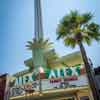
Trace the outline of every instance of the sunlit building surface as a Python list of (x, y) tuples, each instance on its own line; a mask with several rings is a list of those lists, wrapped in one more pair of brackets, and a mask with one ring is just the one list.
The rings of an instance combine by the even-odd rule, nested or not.
[[(38, 72), (30, 71), (31, 70), (26, 70), (19, 72), (14, 75), (13, 76), (11, 85), (12, 85), (10, 89), (10, 100), (92, 100), (91, 92), (89, 88), (87, 79), (84, 67), (82, 63), (82, 58), (81, 60), (80, 52), (77, 52), (73, 53), (58, 59), (59, 60), (55, 62), (57, 63), (52, 64), (53, 67), (50, 67), (45, 70), (44, 71), (44, 68), (42, 72), (40, 72), (41, 86), (41, 90), (40, 92), (39, 76)], [(66, 65), (67, 66), (61, 65), (60, 61), (63, 61)], [(26, 64), (30, 64), (31, 67), (31, 63), (29, 63), (29, 60), (25, 62)], [(89, 99), (86, 99), (87, 98)]]
[(35, 8), (35, 38), (31, 41), (33, 42), (28, 41), (29, 44), (27, 46), (32, 52), (32, 58), (29, 59), (25, 61), (24, 60), (25, 66), (29, 69), (25, 70), (24, 70), (13, 75), (12, 76), (10, 79), (9, 90), (10, 100), (93, 100), (92, 97), (91, 92), (89, 87), (85, 70), (81, 56), (80, 52), (75, 52), (71, 54), (63, 56), (64, 57), (58, 57), (54, 49), (50, 48), (49, 50), (48, 45), (48, 40), (44, 40), (43, 35), (42, 20), (41, 5), (40, 1), (42, 0), (34, 0)]

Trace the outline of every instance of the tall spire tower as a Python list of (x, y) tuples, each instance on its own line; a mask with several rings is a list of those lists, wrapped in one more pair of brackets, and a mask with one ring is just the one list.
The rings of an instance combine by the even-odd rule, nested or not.
[(43, 67), (45, 70), (47, 66), (47, 62), (44, 54), (44, 46), (45, 44), (43, 36), (43, 28), (42, 17), (41, 0), (34, 0), (34, 29), (35, 27), (34, 31), (35, 29), (34, 34), (35, 35), (33, 41), (31, 42), (32, 41), (28, 41), (28, 43), (27, 47), (31, 50), (32, 50), (32, 60), (31, 58), (32, 66), (31, 67), (37, 70), (39, 67)]
[(41, 39), (43, 39), (43, 31), (42, 18), (42, 13), (41, 4), (41, 0), (34, 0), (34, 2), (35, 14), (34, 19), (35, 23), (34, 27), (35, 25), (35, 38), (37, 41)]
[[(41, 0), (34, 0), (34, 31), (35, 29), (34, 34), (35, 35), (33, 41), (28, 41), (28, 45), (26, 45), (30, 51), (31, 49), (32, 51), (32, 58), (29, 59), (25, 61), (25, 65), (29, 67), (35, 69), (33, 70), (37, 70), (40, 68), (38, 67), (43, 67), (44, 70), (48, 70), (48, 66), (50, 66), (50, 64), (48, 64), (52, 62), (51, 60), (50, 62), (50, 59), (54, 59), (55, 58), (56, 60), (57, 56), (53, 48), (51, 51), (51, 48), (50, 48), (52, 44), (52, 42), (49, 42), (47, 38), (47, 40), (44, 40), (43, 29), (42, 17), (42, 13)], [(49, 60), (49, 61), (48, 63), (48, 58)]]
[(35, 41), (32, 42), (34, 42), (34, 46), (36, 46), (32, 48), (32, 53), (33, 65), (35, 69), (38, 69), (40, 66), (45, 67), (46, 67), (46, 61), (44, 57), (44, 54), (41, 42), (43, 41), (43, 27), (42, 23), (43, 25), (42, 20), (42, 13), (41, 4), (41, 0), (34, 0), (34, 22), (35, 26), (34, 24), (35, 28), (35, 34), (34, 32), (35, 36), (34, 39), (35, 37)]

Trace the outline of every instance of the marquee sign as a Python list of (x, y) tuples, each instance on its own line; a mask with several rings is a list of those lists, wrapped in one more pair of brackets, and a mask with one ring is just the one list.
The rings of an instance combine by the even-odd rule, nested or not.
[[(41, 74), (42, 77), (40, 78), (44, 79), (48, 79), (61, 78), (66, 77), (68, 81), (69, 80), (72, 80), (72, 78), (74, 81), (75, 77), (73, 79), (73, 75), (74, 76), (78, 76), (77, 77), (85, 73), (84, 67), (81, 67), (81, 65), (77, 65), (76, 67), (66, 67), (55, 69), (49, 70), (51, 69), (45, 70), (44, 69), (44, 73)], [(40, 75), (36, 75), (35, 73), (30, 73), (23, 76), (17, 77), (16, 76), (16, 81), (15, 85), (21, 85), (32, 82), (32, 81), (39, 80), (36, 78)]]
[[(61, 80), (61, 78), (49, 80), (50, 79), (43, 79), (41, 85), (42, 83), (42, 91), (52, 89), (57, 89), (64, 88), (73, 87), (84, 86), (88, 84), (88, 83), (87, 79), (85, 75), (81, 75), (77, 80), (67, 81), (65, 77), (64, 79), (62, 78)], [(38, 81), (33, 81), (33, 82), (22, 85), (12, 87), (11, 89), (10, 87), (10, 95), (11, 97), (16, 96), (22, 95), (33, 92), (38, 92), (39, 90), (39, 81), (37, 80)]]
[[(45, 71), (45, 69), (41, 76), (44, 76), (40, 78), (42, 79), (42, 90), (52, 89), (57, 88), (65, 88), (69, 86), (69, 85), (72, 86), (78, 86), (87, 84), (87, 81), (84, 73), (85, 73), (84, 67), (83, 67), (80, 65), (79, 65), (75, 67), (66, 67), (58, 69), (54, 69), (50, 70), (49, 69)], [(16, 78), (16, 79), (14, 87), (11, 88), (10, 93), (11, 96), (23, 95), (24, 94), (27, 92), (30, 92), (39, 91), (39, 80), (35, 78), (37, 78), (34, 73), (30, 73), (23, 76), (17, 77)]]
[[(41, 74), (43, 80), (44, 79), (48, 79), (61, 78), (66, 77), (68, 81), (69, 80), (76, 79), (71, 76), (77, 76), (77, 77), (85, 73), (84, 67), (81, 67), (81, 65), (79, 65), (75, 67), (66, 67), (55, 69), (49, 70), (51, 69), (46, 70), (45, 69), (43, 74)], [(31, 73), (18, 77), (16, 77), (16, 80), (15, 85), (21, 85), (32, 82), (33, 81), (37, 80), (37, 75), (34, 74), (36, 73)]]

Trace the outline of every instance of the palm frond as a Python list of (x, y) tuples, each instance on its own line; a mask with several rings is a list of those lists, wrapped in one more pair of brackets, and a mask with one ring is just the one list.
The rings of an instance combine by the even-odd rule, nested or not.
[(75, 39), (66, 37), (64, 41), (64, 44), (67, 46), (71, 46), (73, 49), (76, 45), (76, 43)]
[(38, 41), (37, 42), (34, 38), (33, 41), (28, 41), (26, 47), (30, 50), (32, 50), (32, 48), (44, 48), (44, 50), (52, 48), (53, 46), (52, 47), (53, 43), (51, 41), (50, 43), (48, 39), (44, 40), (42, 39)]
[(83, 42), (89, 44), (87, 45), (91, 45), (91, 43), (92, 39), (88, 36), (89, 37), (85, 36), (83, 38)]
[(97, 41), (100, 41), (100, 25), (97, 24), (92, 22), (93, 23), (91, 23), (87, 26), (88, 34), (91, 38)]
[(89, 22), (93, 17), (93, 14), (89, 12), (81, 15), (83, 19), (81, 24), (85, 24)]
[(92, 40), (94, 40), (99, 41), (100, 39), (100, 26), (97, 24), (93, 22), (91, 22), (92, 17), (93, 19), (93, 14), (91, 13), (90, 12), (81, 14), (77, 11), (71, 11), (70, 13), (63, 17), (58, 26), (57, 30), (56, 34), (57, 32), (57, 39), (62, 39), (64, 40), (64, 44), (67, 46), (71, 46), (73, 49), (79, 42), (80, 41), (86, 43), (89, 45), (91, 44)]
[(89, 28), (87, 29), (93, 32), (97, 32), (96, 33), (100, 32), (100, 25), (97, 24), (92, 22), (92, 23), (89, 24), (87, 28)]
[(31, 45), (33, 44), (32, 41), (27, 41), (28, 44)]

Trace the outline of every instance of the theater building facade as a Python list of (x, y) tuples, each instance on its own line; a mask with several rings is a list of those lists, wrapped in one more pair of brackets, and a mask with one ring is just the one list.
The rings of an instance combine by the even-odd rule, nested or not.
[[(12, 76), (10, 86), (10, 91), (9, 96), (10, 94), (10, 100), (93, 100), (90, 88), (88, 82), (84, 67), (80, 53), (81, 52), (74, 52), (74, 53), (64, 56), (60, 58), (59, 59), (56, 63), (52, 64), (52, 67), (47, 67), (47, 69), (43, 69), (41, 65), (40, 70), (40, 72), (36, 71), (33, 71), (36, 69), (30, 70), (32, 71), (28, 70), (29, 69), (17, 73)], [(30, 67), (31, 66), (31, 62), (30, 64), (28, 59), (25, 63), (27, 65), (28, 63)], [(62, 65), (58, 62), (62, 61), (65, 62), (65, 66), (63, 63)]]
[[(12, 74), (12, 78), (10, 80), (10, 90), (9, 94), (10, 96), (10, 100), (93, 100), (92, 97), (85, 71), (85, 70), (81, 56), (80, 52), (75, 52), (71, 54), (63, 56), (64, 57), (56, 57), (56, 53), (54, 49), (48, 48), (48, 44), (52, 44), (47, 40), (44, 40), (43, 28), (42, 21), (42, 13), (41, 0), (34, 0), (34, 23), (34, 40), (33, 38), (31, 43), (31, 41), (28, 41), (28, 46), (27, 44), (28, 49), (32, 51), (32, 58), (29, 59), (24, 62), (25, 64), (28, 68), (24, 70), (13, 75)], [(44, 2), (46, 0), (42, 1)]]

